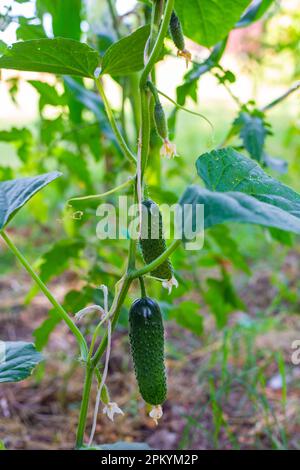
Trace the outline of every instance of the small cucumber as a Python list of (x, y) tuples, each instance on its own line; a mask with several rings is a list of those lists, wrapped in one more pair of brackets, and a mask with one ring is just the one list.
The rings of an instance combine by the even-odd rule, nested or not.
[(170, 23), (170, 33), (173, 41), (175, 45), (179, 51), (184, 51), (185, 49), (185, 39), (183, 33), (182, 27), (179, 19), (175, 12), (173, 11), (171, 16)]
[[(143, 209), (142, 218), (142, 230), (141, 237), (139, 241), (140, 246), (145, 263), (148, 264), (156, 259), (166, 251), (166, 243), (164, 238), (162, 217), (158, 207), (152, 200), (148, 199), (142, 202)], [(166, 280), (169, 281), (173, 276), (173, 268), (169, 258), (151, 272), (152, 276), (162, 280)]]
[(167, 393), (167, 387), (166, 374), (164, 360), (164, 330), (161, 312), (158, 303), (147, 297), (145, 297), (135, 300), (130, 309), (129, 316), (131, 353), (132, 355), (136, 376), (140, 392), (146, 403), (155, 406), (160, 405), (165, 401)]
[(158, 135), (165, 141), (168, 137), (168, 127), (166, 118), (164, 110), (160, 102), (159, 101), (155, 103), (154, 112), (154, 119)]

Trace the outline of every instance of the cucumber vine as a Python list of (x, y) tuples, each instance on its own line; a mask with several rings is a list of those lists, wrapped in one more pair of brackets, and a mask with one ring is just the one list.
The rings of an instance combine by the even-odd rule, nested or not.
[[(22, 180), (10, 208), (0, 213), (0, 234), (5, 242), (65, 323), (75, 338), (80, 352), (80, 363), (86, 369), (76, 437), (76, 449), (84, 448), (88, 413), (93, 382), (97, 383), (96, 403), (88, 447), (92, 446), (100, 401), (104, 406), (104, 413), (112, 420), (115, 413), (124, 413), (111, 399), (106, 383), (112, 335), (118, 323), (122, 308), (132, 284), (139, 282), (141, 296), (132, 305), (129, 312), (131, 350), (139, 389), (146, 403), (153, 406), (150, 415), (156, 422), (162, 415), (162, 406), (167, 396), (167, 384), (164, 360), (164, 329), (159, 305), (147, 296), (144, 276), (149, 275), (161, 281), (163, 286), (170, 290), (177, 285), (170, 257), (186, 239), (175, 239), (167, 246), (163, 236), (162, 218), (158, 207), (149, 197), (147, 186), (147, 172), (154, 156), (172, 158), (177, 156), (160, 96), (170, 100), (175, 106), (175, 113), (180, 109), (201, 117), (213, 128), (208, 118), (184, 107), (187, 97), (196, 95), (196, 85), (201, 75), (210, 70), (225, 87), (241, 110), (221, 147), (198, 158), (196, 165), (198, 174), (205, 183), (205, 188), (194, 185), (187, 187), (179, 202), (205, 205), (209, 207), (208, 214), (204, 221), (205, 229), (228, 222), (249, 223), (300, 234), (300, 196), (289, 188), (267, 175), (253, 160), (267, 166), (268, 160), (264, 150), (264, 139), (271, 133), (264, 114), (300, 87), (298, 82), (282, 96), (260, 109), (251, 102), (243, 105), (226, 83), (234, 80), (234, 76), (220, 66), (219, 61), (224, 51), (230, 29), (241, 27), (236, 21), (243, 11), (243, 6), (235, 5), (232, 23), (224, 26), (221, 3), (212, 14), (213, 20), (219, 20), (224, 31), (198, 31), (191, 14), (185, 10), (188, 1), (158, 0), (147, 1), (148, 22), (124, 39), (122, 26), (113, 1), (107, 0), (117, 42), (108, 47), (100, 61), (98, 51), (81, 42), (66, 38), (44, 38), (33, 41), (17, 42), (0, 57), (0, 68), (73, 75), (94, 80), (94, 91), (88, 91), (102, 108), (108, 127), (130, 173), (128, 180), (112, 188), (106, 187), (104, 193), (72, 198), (67, 201), (68, 207), (83, 202), (97, 201), (126, 190), (139, 210), (139, 244), (134, 237), (130, 237), (125, 269), (115, 287), (114, 295), (110, 306), (107, 286), (101, 285), (104, 297), (103, 307), (98, 305), (81, 309), (73, 320), (51, 292), (10, 238), (5, 229), (11, 217), (40, 189), (60, 175), (48, 173), (29, 181)], [(192, 68), (184, 77), (185, 83), (178, 89), (177, 102), (156, 87), (156, 63), (163, 58), (165, 41), (168, 34), (177, 49), (177, 55), (192, 63)], [(136, 147), (132, 146), (127, 134), (124, 101), (122, 107), (120, 123), (116, 118), (106, 91), (103, 75), (121, 72), (120, 86), (129, 70), (129, 81)], [(190, 25), (189, 38), (207, 47), (215, 46), (204, 63), (193, 62), (185, 41), (186, 22)], [(89, 343), (78, 326), (81, 318), (95, 310), (100, 316)], [(232, 148), (223, 148), (226, 142), (239, 135), (252, 160), (238, 153)], [(259, 152), (247, 133), (249, 124), (259, 126), (262, 137)], [(241, 18), (246, 25), (259, 18), (255, 9)], [(226, 291), (231, 290), (223, 260), (219, 258)], [(138, 245), (141, 250), (144, 263), (143, 267), (136, 267)], [(159, 235), (152, 240), (152, 219)], [(159, 182), (161, 169), (159, 165), (153, 177)], [(3, 182), (1, 187), (11, 192), (10, 182)], [(241, 305), (232, 294), (233, 306)], [(75, 219), (83, 214), (79, 211), (72, 214)], [(36, 63), (30, 59), (32, 55), (38, 57)], [(147, 217), (146, 235), (143, 231)], [(125, 49), (129, 56), (124, 59)], [(211, 24), (209, 13), (207, 24)], [(77, 141), (79, 153), (82, 149)], [(130, 69), (130, 60), (134, 61)], [(111, 170), (115, 170), (111, 161)]]

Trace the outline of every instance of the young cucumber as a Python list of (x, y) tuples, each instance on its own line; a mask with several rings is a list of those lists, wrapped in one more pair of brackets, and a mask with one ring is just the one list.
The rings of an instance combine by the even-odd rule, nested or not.
[(171, 16), (170, 23), (170, 33), (173, 41), (178, 50), (178, 51), (177, 55), (181, 57), (185, 58), (187, 66), (191, 60), (192, 56), (190, 52), (185, 48), (185, 40), (181, 24), (179, 19), (175, 12), (173, 11)]
[[(152, 200), (148, 199), (142, 202), (143, 211), (142, 214), (142, 233), (139, 242), (145, 263), (148, 264), (156, 259), (166, 251), (166, 244), (163, 233), (163, 226), (162, 217), (158, 207)], [(152, 276), (162, 280), (170, 280), (173, 276), (173, 268), (169, 258), (151, 272)]]
[(170, 33), (173, 41), (175, 45), (179, 51), (184, 51), (185, 49), (185, 39), (183, 33), (181, 24), (179, 19), (175, 12), (173, 11), (171, 16), (170, 25)]
[(146, 403), (155, 406), (160, 405), (165, 401), (167, 393), (167, 388), (166, 375), (164, 361), (164, 330), (161, 313), (159, 306), (155, 301), (147, 297), (135, 300), (131, 307), (129, 314), (130, 336), (131, 354), (132, 354), (135, 372), (140, 392)]
[(166, 118), (164, 110), (160, 102), (155, 103), (154, 112), (154, 119), (158, 135), (165, 141), (168, 137), (168, 127)]

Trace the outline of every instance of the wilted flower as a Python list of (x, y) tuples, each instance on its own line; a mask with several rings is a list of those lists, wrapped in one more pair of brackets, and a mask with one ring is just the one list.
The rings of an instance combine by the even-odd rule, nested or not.
[(158, 425), (158, 421), (163, 415), (163, 411), (161, 406), (159, 404), (158, 406), (154, 406), (150, 412), (149, 415), (154, 421), (156, 425)]
[(164, 141), (163, 145), (161, 148), (160, 155), (169, 159), (173, 158), (178, 156), (176, 146), (174, 143), (170, 142), (170, 141), (167, 137)]
[(115, 414), (119, 414), (124, 415), (123, 411), (121, 410), (117, 404), (118, 403), (113, 402), (109, 402), (103, 409), (103, 413), (106, 414), (108, 418), (112, 421), (114, 421), (114, 416)]
[(171, 294), (173, 287), (173, 285), (176, 289), (179, 285), (177, 279), (173, 276), (172, 278), (166, 281), (163, 281), (162, 286), (168, 290), (169, 294)]
[(186, 64), (187, 68), (192, 59), (192, 55), (188, 50), (184, 49), (185, 50), (178, 50), (177, 54), (179, 58), (180, 57), (181, 57), (185, 58), (186, 62)]

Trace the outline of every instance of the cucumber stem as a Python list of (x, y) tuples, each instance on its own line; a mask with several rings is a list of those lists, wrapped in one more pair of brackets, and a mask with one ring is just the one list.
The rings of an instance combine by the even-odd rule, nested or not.
[(154, 98), (155, 102), (155, 104), (160, 104), (160, 101), (158, 91), (154, 84), (149, 80), (147, 83), (147, 86), (151, 92)]
[(144, 280), (142, 276), (140, 276), (139, 279), (141, 292), (141, 296), (144, 298), (147, 297), (145, 286)]
[(134, 163), (136, 162), (136, 158), (129, 148), (124, 138), (119, 129), (109, 102), (106, 96), (102, 82), (100, 77), (95, 80), (96, 86), (101, 97), (103, 101), (107, 116), (111, 126), (113, 130), (119, 145), (125, 157), (130, 161)]
[(77, 341), (80, 348), (82, 359), (86, 360), (88, 353), (87, 345), (85, 339), (80, 331), (71, 318), (59, 302), (55, 298), (40, 278), (35, 272), (30, 264), (19, 250), (15, 245), (6, 232), (0, 231), (1, 236), (16, 257), (39, 287), (40, 289), (50, 302), (59, 314), (61, 318), (67, 325), (75, 337)]

